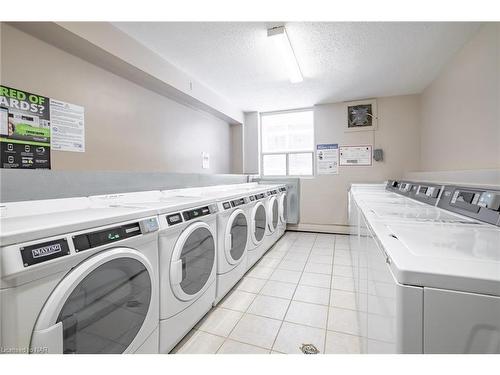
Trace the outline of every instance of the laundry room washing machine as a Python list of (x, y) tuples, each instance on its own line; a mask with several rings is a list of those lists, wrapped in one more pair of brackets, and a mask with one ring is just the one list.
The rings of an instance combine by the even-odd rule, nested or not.
[(0, 300), (0, 345), (5, 353), (59, 353), (84, 354), (119, 353), (158, 353), (159, 294), (158, 277), (158, 220), (153, 210), (139, 208), (111, 207), (93, 207), (88, 197), (37, 201), (3, 203), (0, 220), (1, 257)]
[(270, 241), (264, 242), (269, 232), (267, 207), (268, 203), (268, 189), (274, 187), (274, 185), (263, 185), (255, 183), (250, 183), (234, 185), (227, 185), (218, 187), (217, 189), (235, 190), (239, 192), (243, 190), (248, 194), (249, 208), (248, 212), (249, 226), (249, 233), (247, 247), (248, 258), (247, 269), (250, 269), (264, 254), (272, 244)]
[(276, 185), (264, 185), (262, 186), (268, 189), (267, 194), (268, 198), (266, 202), (266, 211), (268, 216), (267, 221), (267, 229), (265, 241), (267, 248), (266, 250), (273, 246), (281, 236), (278, 229), (280, 217), (279, 211), (278, 188), (280, 188)]
[(249, 199), (253, 204), (251, 208), (249, 217), (250, 225), (250, 233), (248, 245), (248, 264), (247, 268), (250, 269), (256, 262), (262, 258), (263, 254), (267, 251), (268, 247), (266, 249), (264, 243), (268, 229), (267, 221), (268, 223), (267, 204), (267, 191), (256, 191), (255, 194), (250, 194)]
[(218, 210), (215, 200), (210, 198), (180, 196), (166, 192), (151, 191), (143, 192), (90, 197), (94, 200), (100, 200), (102, 204), (117, 206), (122, 205), (126, 207), (135, 206), (152, 208), (157, 211), (160, 228), (158, 234), (160, 302), (160, 321), (159, 325), (160, 339), (159, 352), (169, 353), (174, 347), (212, 307), (215, 300), (216, 287), (217, 231), (216, 214)]
[(278, 211), (279, 215), (278, 232), (280, 237), (285, 233), (286, 229), (288, 211), (288, 202), (287, 189), (286, 185), (282, 185), (278, 187), (278, 198), (277, 196), (278, 204)]
[[(358, 309), (358, 325), (364, 353), (500, 353), (500, 251), (498, 245), (500, 241), (500, 192), (486, 189), (445, 186), (441, 196), (436, 202), (428, 202), (429, 211), (421, 212), (422, 207), (395, 209), (396, 205), (391, 205), (386, 213), (377, 205), (362, 203), (358, 208), (361, 236), (357, 235), (359, 246), (351, 249), (351, 253), (360, 259), (365, 259), (365, 264), (358, 264), (358, 271), (365, 270), (364, 274), (355, 271)], [(353, 212), (364, 194), (359, 191), (353, 194)], [(435, 203), (439, 208), (432, 207)]]
[(250, 210), (253, 205), (248, 196), (246, 189), (241, 190), (241, 184), (236, 187), (228, 186), (201, 188), (180, 189), (175, 191), (165, 190), (164, 194), (192, 197), (209, 197), (217, 202), (218, 207), (217, 220), (217, 284), (214, 306), (231, 290), (247, 271), (247, 247), (249, 243), (250, 230), (249, 219), (251, 213)]

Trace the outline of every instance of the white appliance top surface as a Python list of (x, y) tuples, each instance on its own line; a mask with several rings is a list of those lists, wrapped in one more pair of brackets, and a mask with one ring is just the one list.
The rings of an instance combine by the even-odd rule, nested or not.
[(379, 205), (373, 204), (369, 206), (369, 211), (366, 213), (368, 217), (372, 212), (377, 219), (381, 220), (400, 221), (398, 220), (445, 222), (454, 223), (465, 223), (483, 225), (476, 221), (459, 215), (446, 212), (446, 211), (433, 206), (423, 205), (418, 205), (414, 206), (405, 204), (401, 205), (391, 204)]
[(196, 195), (189, 195), (183, 196), (175, 194), (165, 194), (159, 191), (149, 191), (143, 192), (117, 194), (96, 196), (90, 197), (91, 201), (97, 206), (122, 207), (140, 207), (152, 209), (158, 214), (161, 214), (174, 211), (192, 208), (199, 206), (210, 204), (215, 202), (214, 198)]
[(428, 223), (410, 224), (391, 224), (376, 222), (372, 226), (391, 261), (391, 267), (398, 281), (403, 284), (431, 287), (500, 296), (500, 229), (489, 225), (479, 226)]
[[(64, 211), (57, 203), (52, 212), (49, 205), (45, 205), (45, 211), (41, 211), (29, 212), (29, 206), (26, 207), (26, 212), (24, 215), (20, 214), (9, 215), (9, 205), (6, 204), (7, 208), (0, 220), (0, 244), (3, 246), (30, 241), (73, 232), (130, 220), (140, 219), (156, 215), (155, 211), (147, 208), (131, 207), (94, 207), (88, 199), (86, 205), (82, 205), (81, 201), (76, 205), (72, 207), (66, 199)], [(21, 208), (16, 206), (16, 210)]]

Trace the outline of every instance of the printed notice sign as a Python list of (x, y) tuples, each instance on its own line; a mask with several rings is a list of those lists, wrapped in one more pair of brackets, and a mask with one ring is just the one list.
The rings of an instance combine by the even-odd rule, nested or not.
[(372, 145), (359, 145), (357, 146), (340, 146), (340, 166), (372, 166)]
[(50, 99), (44, 96), (0, 85), (0, 159), (2, 168), (37, 169), (50, 169), (51, 165), (50, 156)]
[(85, 139), (84, 116), (84, 107), (53, 99), (50, 99), (51, 141), (51, 146), (53, 150), (80, 152), (85, 152)]
[(338, 174), (339, 158), (339, 148), (338, 144), (316, 144), (316, 156), (317, 174), (320, 175)]

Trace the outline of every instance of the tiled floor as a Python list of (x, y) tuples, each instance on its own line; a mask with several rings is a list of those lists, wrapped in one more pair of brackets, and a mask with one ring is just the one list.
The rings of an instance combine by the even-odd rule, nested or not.
[(360, 353), (360, 340), (357, 335), (358, 329), (352, 274), (347, 236), (309, 233), (287, 232), (259, 262), (253, 267), (216, 308), (212, 309), (207, 315), (183, 340), (174, 350), (175, 353), (250, 353), (301, 353), (300, 348), (302, 344), (314, 344), (321, 353)]

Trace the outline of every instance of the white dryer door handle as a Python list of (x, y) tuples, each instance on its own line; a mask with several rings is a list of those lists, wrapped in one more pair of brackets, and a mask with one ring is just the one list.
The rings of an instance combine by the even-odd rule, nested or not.
[(172, 262), (171, 273), (170, 277), (171, 279), (171, 283), (174, 284), (180, 284), (182, 280), (182, 268), (183, 264), (182, 259), (177, 260), (179, 261)]
[(54, 325), (45, 329), (36, 331), (36, 329), (33, 333), (31, 343), (31, 349), (35, 351), (34, 353), (38, 354), (42, 354), (46, 353), (51, 354), (63, 354), (63, 326), (62, 322), (59, 322)]
[(231, 251), (232, 243), (232, 235), (229, 233), (228, 233), (225, 238), (225, 249), (229, 251), (230, 249)]

